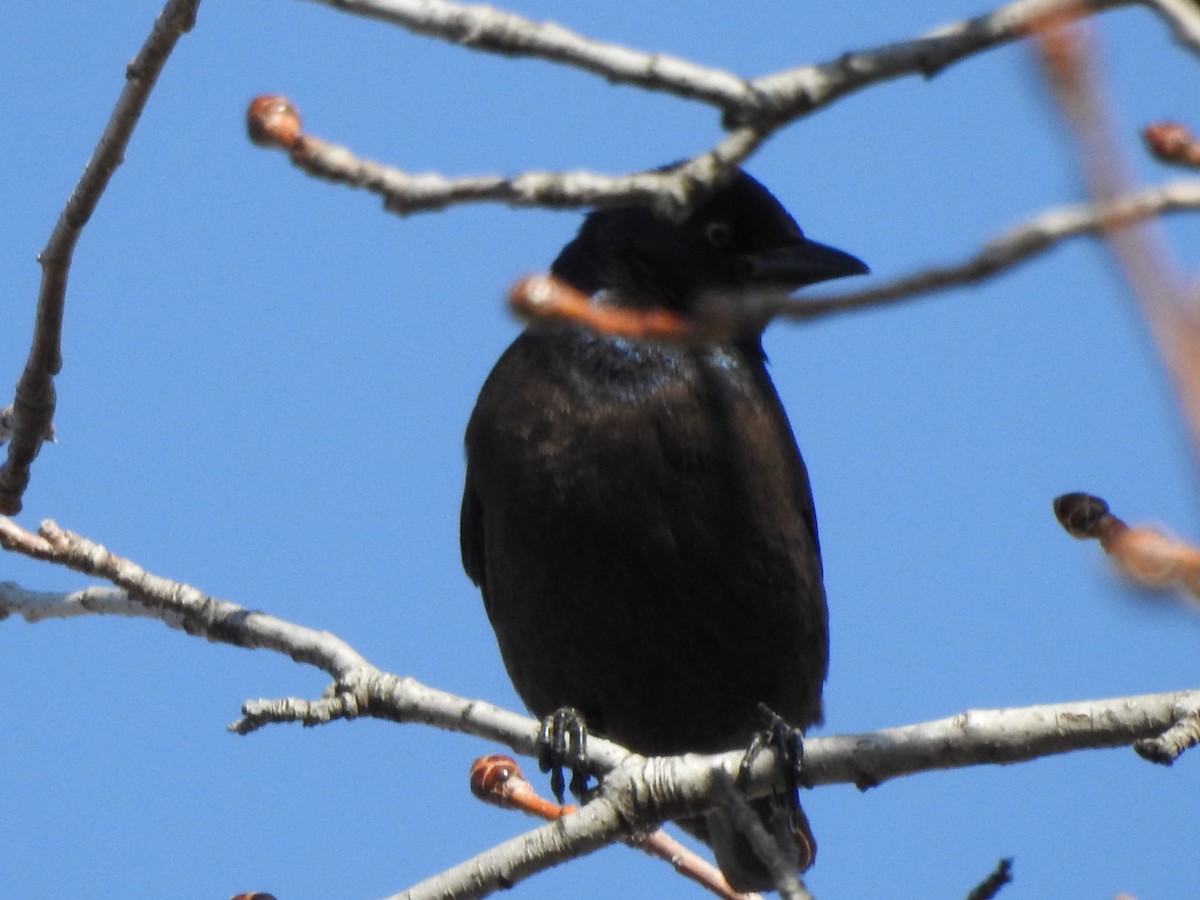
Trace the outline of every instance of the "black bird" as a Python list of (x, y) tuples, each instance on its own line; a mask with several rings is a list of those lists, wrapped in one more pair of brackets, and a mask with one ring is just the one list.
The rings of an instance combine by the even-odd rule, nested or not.
[[(479, 586), (510, 678), (529, 709), (541, 718), (568, 706), (580, 711), (589, 729), (647, 755), (724, 751), (747, 746), (760, 727), (762, 703), (800, 730), (820, 721), (828, 657), (828, 626), (815, 515), (806, 469), (765, 365), (760, 326), (728, 342), (688, 345), (604, 337), (564, 323), (529, 326), (502, 355), (483, 387), (466, 431), (467, 468), (460, 532), (464, 569)], [(604, 304), (635, 308), (661, 307), (686, 315), (711, 293), (733, 303), (748, 291), (781, 290), (868, 271), (857, 257), (809, 240), (770, 191), (742, 171), (678, 224), (639, 207), (594, 210), (551, 267), (552, 274)], [(725, 877), (738, 889), (770, 889), (774, 882), (748, 844), (733, 831), (727, 810), (717, 810), (691, 826), (712, 844)], [(801, 871), (811, 863), (811, 836), (803, 824), (795, 862)]]

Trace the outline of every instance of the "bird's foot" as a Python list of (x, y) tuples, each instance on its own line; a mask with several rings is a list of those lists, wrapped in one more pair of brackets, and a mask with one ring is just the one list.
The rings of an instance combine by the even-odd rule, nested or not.
[(539, 767), (542, 772), (551, 772), (551, 788), (559, 804), (564, 804), (566, 784), (563, 768), (571, 768), (569, 788), (572, 794), (583, 801), (588, 791), (587, 754), (587, 728), (583, 715), (575, 708), (563, 707), (543, 718), (537, 741)]
[(753, 762), (763, 750), (769, 747), (775, 749), (783, 762), (787, 792), (793, 805), (798, 806), (798, 788), (805, 783), (803, 772), (804, 747), (802, 730), (794, 727), (764, 704), (759, 703), (758, 712), (764, 723), (763, 729), (755, 734), (739, 768), (738, 781), (742, 785), (748, 779)]
[(768, 747), (775, 749), (784, 768), (785, 792), (774, 792), (772, 807), (782, 820), (783, 830), (789, 833), (798, 842), (801, 856), (799, 868), (801, 872), (810, 867), (815, 856), (816, 846), (807, 818), (800, 804), (799, 787), (808, 785), (804, 772), (804, 755), (803, 732), (790, 724), (764, 704), (759, 703), (758, 711), (764, 723), (763, 729), (756, 733), (739, 767), (738, 783), (743, 784), (748, 780), (752, 764), (759, 754)]

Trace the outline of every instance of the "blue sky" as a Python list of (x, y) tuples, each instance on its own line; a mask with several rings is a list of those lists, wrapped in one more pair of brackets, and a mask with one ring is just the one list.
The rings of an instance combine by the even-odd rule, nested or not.
[[(483, 377), (518, 328), (500, 299), (514, 277), (544, 268), (576, 229), (580, 214), (475, 206), (397, 219), (369, 195), (314, 181), (244, 139), (243, 108), (256, 93), (284, 92), (300, 107), (308, 131), (409, 170), (469, 174), (543, 168), (642, 169), (702, 151), (721, 135), (711, 110), (539, 62), (485, 56), (308, 4), (208, 2), (166, 69), (125, 160), (79, 246), (71, 275), (55, 444), (42, 451), (20, 522), (52, 518), (157, 572), (250, 607), (341, 635), (380, 667), (518, 710), (476, 592), (459, 567), (457, 537), (464, 425)], [(1050, 499), (1072, 489), (1102, 494), (1120, 515), (1200, 537), (1193, 456), (1143, 324), (1099, 245), (1077, 240), (990, 283), (902, 306), (769, 330), (773, 374), (812, 472), (826, 565), (833, 643), (825, 733), (868, 730), (987, 708), (1194, 688), (1200, 620), (1181, 608), (1147, 601), (1112, 577), (1094, 547), (1068, 539), (1052, 518)], [(276, 655), (207, 644), (148, 621), (86, 620), (0, 626), (0, 836), (4, 893), (22, 897), (219, 897), (257, 888), (287, 899), (385, 896), (521, 831), (525, 821), (475, 802), (466, 789), (469, 761), (496, 748), (473, 738), (369, 721), (228, 735), (243, 698), (318, 695), (325, 679)], [(962, 896), (1004, 856), (1014, 856), (1016, 880), (1003, 897), (1185, 897), (1194, 887), (1196, 755), (1163, 770), (1117, 750), (903, 779), (864, 794), (848, 786), (818, 789), (804, 800), (821, 845), (809, 885), (818, 897)], [(906, 78), (854, 95), (776, 135), (749, 164), (813, 237), (856, 253), (882, 278), (957, 259), (1030, 214), (1082, 197), (1075, 161), (1021, 45), (958, 64), (931, 80)], [(0, 383), (13, 384), (25, 360), (39, 273), (34, 260), (93, 146), (158, 6), (136, 3), (8, 6), (0, 17), (0, 209)], [(754, 75), (908, 37), (988, 7), (954, 1), (905, 4), (615, 2), (584, 7), (523, 0), (509, 8), (589, 34)], [(1145, 10), (1129, 9), (1100, 19), (1105, 63), (1137, 173), (1147, 183), (1178, 176), (1139, 154), (1135, 129), (1166, 116), (1200, 124), (1196, 63)], [(665, 866), (618, 846), (521, 884), (514, 897), (700, 896)], [(44, 590), (81, 588), (81, 576), (3, 555), (0, 578)], [(1179, 216), (1167, 226), (1184, 264), (1195, 270), (1200, 224)]]

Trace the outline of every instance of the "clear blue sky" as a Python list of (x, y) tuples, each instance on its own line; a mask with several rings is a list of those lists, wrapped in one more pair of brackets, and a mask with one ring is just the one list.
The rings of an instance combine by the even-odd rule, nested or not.
[[(310, 131), (406, 169), (463, 174), (542, 168), (641, 169), (699, 152), (720, 136), (712, 111), (539, 62), (484, 56), (305, 3), (208, 1), (169, 64), (122, 166), (80, 244), (70, 282), (56, 444), (42, 451), (20, 521), (30, 528), (49, 516), (155, 571), (224, 598), (342, 636), (380, 667), (518, 710), (476, 592), (459, 567), (457, 533), (464, 423), (486, 371), (517, 330), (500, 299), (515, 276), (544, 268), (577, 227), (579, 214), (480, 206), (396, 219), (371, 196), (311, 180), (243, 138), (243, 108), (254, 94), (279, 91), (295, 99)], [(1101, 493), (1130, 521), (1155, 520), (1200, 537), (1194, 464), (1156, 356), (1101, 247), (1077, 241), (990, 284), (891, 309), (771, 329), (766, 348), (814, 480), (834, 632), (825, 733), (874, 729), (987, 708), (1197, 687), (1200, 619), (1147, 601), (1111, 577), (1094, 547), (1070, 540), (1053, 520), (1050, 498), (1069, 489)], [(285, 899), (385, 896), (518, 832), (526, 822), (476, 802), (466, 790), (469, 761), (496, 748), (476, 739), (368, 721), (227, 735), (244, 698), (318, 695), (325, 679), (276, 655), (207, 644), (144, 620), (0, 624), (0, 893), (15, 897), (218, 897), (260, 888)], [(810, 887), (820, 898), (961, 897), (1004, 856), (1015, 856), (1017, 881), (1003, 897), (1176, 898), (1193, 893), (1199, 756), (1164, 770), (1121, 750), (904, 779), (863, 794), (848, 786), (814, 790), (805, 803), (821, 844)], [(962, 256), (1031, 213), (1081, 197), (1074, 161), (1021, 46), (994, 51), (926, 81), (911, 77), (853, 96), (777, 135), (749, 165), (814, 237), (855, 252), (883, 278)], [(9, 4), (0, 16), (0, 310), (0, 384), (12, 385), (24, 362), (40, 270), (34, 261), (103, 124), (158, 5), (140, 0), (118, 4)], [(576, 6), (519, 0), (517, 12), (556, 19), (584, 33), (756, 75), (901, 38), (987, 8), (977, 1), (906, 4), (616, 2)], [(1102, 18), (1105, 54), (1131, 149), (1136, 126), (1169, 115), (1200, 125), (1196, 64), (1148, 13), (1135, 8)], [(520, 885), (520, 898), (699, 895), (664, 866), (618, 846)], [(83, 577), (3, 555), (0, 578), (43, 590), (82, 588)], [(1169, 225), (1188, 266), (1199, 263), (1196, 218)], [(1138, 155), (1137, 172), (1148, 182), (1176, 176)]]

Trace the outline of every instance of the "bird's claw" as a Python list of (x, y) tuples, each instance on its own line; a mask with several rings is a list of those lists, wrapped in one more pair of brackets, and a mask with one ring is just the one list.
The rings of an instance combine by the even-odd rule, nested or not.
[[(815, 860), (816, 843), (799, 798), (799, 787), (809, 785), (804, 772), (804, 756), (803, 733), (761, 702), (757, 708), (765, 726), (754, 737), (739, 767), (738, 783), (743, 784), (748, 780), (752, 764), (760, 752), (767, 747), (775, 748), (783, 767), (786, 787), (785, 792), (774, 792), (772, 802), (772, 825), (777, 835), (790, 835), (798, 851), (797, 870), (806, 871)], [(781, 841), (781, 846), (788, 845)]]
[(786, 802), (789, 810), (799, 810), (799, 788), (807, 783), (804, 774), (804, 748), (802, 731), (794, 727), (764, 704), (759, 703), (758, 712), (764, 723), (763, 729), (755, 734), (739, 768), (738, 783), (743, 785), (749, 777), (751, 766), (759, 754), (768, 747), (775, 748), (783, 763), (786, 788)]
[(543, 718), (537, 741), (539, 769), (551, 773), (551, 788), (559, 804), (565, 803), (565, 791), (567, 787), (563, 770), (571, 768), (570, 793), (583, 800), (588, 790), (586, 765), (587, 761), (587, 730), (585, 720), (579, 711), (570, 707), (563, 707)]

